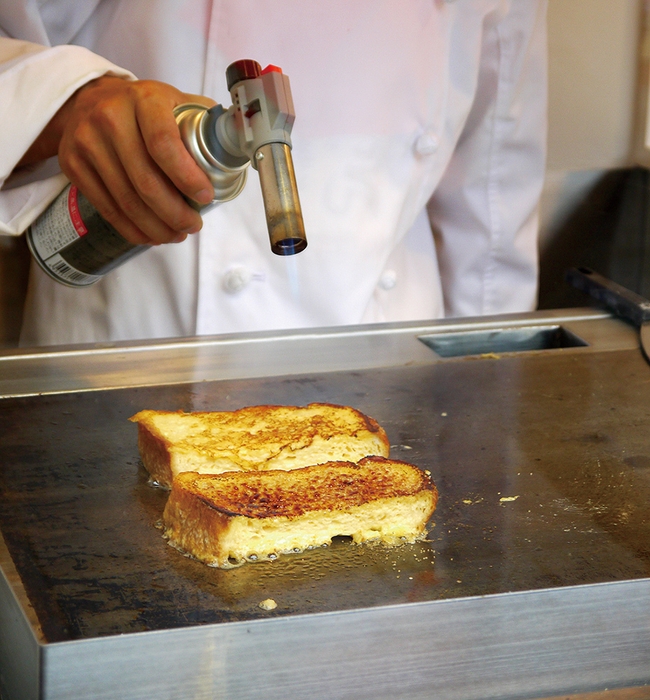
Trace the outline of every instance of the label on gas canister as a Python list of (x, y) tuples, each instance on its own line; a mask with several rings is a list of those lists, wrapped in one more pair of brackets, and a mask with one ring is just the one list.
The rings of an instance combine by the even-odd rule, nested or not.
[(88, 286), (98, 281), (105, 274), (135, 255), (145, 250), (149, 247), (130, 244), (107, 222), (103, 219), (92, 205), (75, 186), (69, 185), (27, 231), (27, 242), (36, 261), (51, 277), (69, 286), (78, 287)]

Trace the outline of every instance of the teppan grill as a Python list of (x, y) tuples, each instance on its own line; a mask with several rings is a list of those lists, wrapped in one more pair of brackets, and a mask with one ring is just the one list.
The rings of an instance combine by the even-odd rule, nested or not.
[[(586, 309), (474, 320), (373, 326), (30, 351), (5, 351), (0, 357), (0, 563), (0, 688), (4, 699), (277, 698), (404, 699), (537, 698), (627, 688), (641, 692), (650, 677), (650, 367), (640, 351), (637, 328), (607, 314)], [(315, 401), (351, 405), (378, 420), (391, 438), (391, 455), (430, 471), (441, 495), (425, 541), (393, 548), (335, 540), (331, 546), (229, 570), (210, 569), (166, 545), (158, 526), (167, 493), (150, 485), (138, 455), (135, 426), (126, 419), (140, 409), (229, 410), (252, 404), (304, 404)], [(278, 607), (259, 606), (270, 598)]]

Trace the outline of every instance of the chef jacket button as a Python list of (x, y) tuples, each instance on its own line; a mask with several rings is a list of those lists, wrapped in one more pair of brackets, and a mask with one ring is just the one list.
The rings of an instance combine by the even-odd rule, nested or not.
[(418, 155), (423, 156), (431, 155), (438, 149), (439, 143), (437, 136), (431, 132), (425, 132), (418, 137), (415, 143), (415, 151)]
[(231, 294), (235, 294), (239, 292), (247, 286), (251, 280), (252, 276), (250, 271), (246, 268), (242, 266), (237, 266), (228, 270), (222, 277), (222, 287), (225, 292)]
[(379, 285), (381, 289), (388, 290), (394, 288), (397, 282), (397, 273), (393, 270), (386, 270), (382, 275), (379, 280)]

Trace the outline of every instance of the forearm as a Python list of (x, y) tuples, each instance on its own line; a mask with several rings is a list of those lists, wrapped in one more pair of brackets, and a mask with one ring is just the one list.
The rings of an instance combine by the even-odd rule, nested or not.
[[(110, 74), (136, 79), (131, 73), (79, 46), (62, 46), (50, 48), (19, 40), (0, 38), (0, 122), (3, 126), (0, 153), (0, 232), (15, 235), (25, 230), (64, 186), (63, 178), (40, 179), (17, 188), (14, 179), (11, 190), (5, 184), (21, 160), (27, 163), (26, 154), (62, 106), (81, 86), (103, 75)], [(29, 162), (38, 163), (39, 158), (53, 151), (51, 145), (34, 147)]]

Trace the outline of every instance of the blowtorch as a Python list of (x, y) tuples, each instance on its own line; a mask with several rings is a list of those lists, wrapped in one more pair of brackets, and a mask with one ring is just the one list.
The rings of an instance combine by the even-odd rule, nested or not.
[[(226, 110), (220, 103), (210, 108), (199, 104), (182, 104), (173, 111), (185, 146), (210, 179), (215, 193), (212, 202), (205, 207), (188, 200), (193, 207), (203, 212), (238, 196), (244, 188), (249, 163), (258, 171), (272, 252), (283, 256), (297, 254), (306, 248), (307, 243), (291, 154), (291, 133), (295, 114), (288, 77), (276, 66), (270, 65), (263, 69), (256, 61), (246, 59), (233, 62), (226, 70), (226, 80), (233, 104)], [(51, 277), (68, 286), (81, 287), (95, 283), (107, 273), (151, 246), (130, 244), (106, 221), (74, 185), (69, 185), (27, 231), (27, 242), (36, 261)]]

